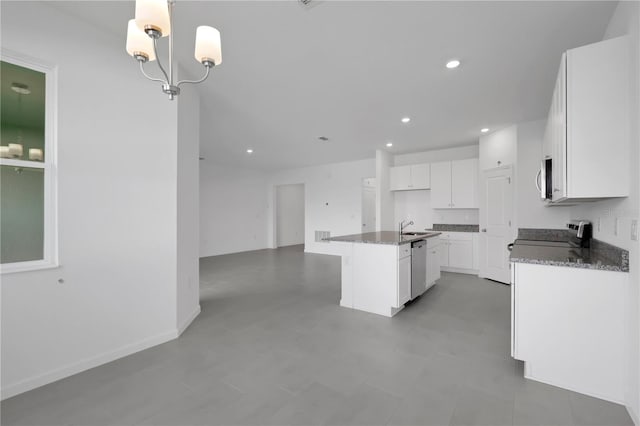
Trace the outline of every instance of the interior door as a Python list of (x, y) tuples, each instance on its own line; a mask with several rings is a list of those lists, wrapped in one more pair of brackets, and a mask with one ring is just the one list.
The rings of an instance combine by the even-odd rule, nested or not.
[(482, 239), (481, 243), (484, 251), (481, 266), (481, 276), (504, 283), (509, 284), (511, 279), (509, 265), (509, 252), (507, 247), (514, 239), (514, 235), (512, 223), (513, 197), (512, 171), (510, 167), (500, 169), (484, 171), (483, 176), (483, 209), (485, 213), (481, 223)]

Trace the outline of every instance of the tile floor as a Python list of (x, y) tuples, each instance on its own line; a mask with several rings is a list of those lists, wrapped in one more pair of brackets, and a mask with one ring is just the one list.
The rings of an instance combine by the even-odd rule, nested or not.
[(633, 425), (624, 407), (523, 379), (522, 365), (509, 357), (509, 287), (463, 274), (444, 274), (440, 282), (420, 299), (391, 319), (338, 307), (340, 263), (337, 257), (304, 254), (300, 245), (276, 250), (266, 250), (201, 259), (201, 314), (181, 338), (1, 402), (2, 425), (318, 425), (322, 424), (341, 425)]

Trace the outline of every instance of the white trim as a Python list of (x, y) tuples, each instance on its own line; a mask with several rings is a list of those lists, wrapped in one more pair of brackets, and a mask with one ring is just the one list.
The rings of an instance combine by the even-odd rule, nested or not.
[(59, 266), (58, 253), (58, 214), (57, 155), (58, 75), (58, 69), (56, 65), (47, 63), (19, 53), (5, 49), (0, 49), (0, 60), (37, 71), (45, 74), (45, 131), (44, 162), (37, 162), (25, 160), (3, 159), (0, 164), (44, 169), (44, 222), (43, 259), (33, 261), (9, 263), (0, 265), (0, 274), (28, 271), (55, 267)]
[(194, 311), (183, 323), (178, 325), (177, 331), (177, 335), (180, 336), (189, 326), (201, 312), (201, 306), (198, 304), (197, 308)]
[(630, 405), (626, 405), (626, 408), (629, 415), (636, 426), (640, 426), (640, 420), (638, 416), (634, 411)]
[(179, 334), (177, 328), (167, 332), (141, 340), (137, 342), (125, 345), (115, 350), (103, 353), (57, 369), (5, 386), (1, 391), (0, 399), (4, 400), (11, 397), (45, 385), (115, 360), (149, 348), (177, 338)]
[(614, 403), (624, 406), (624, 402), (618, 399), (603, 395), (596, 392), (592, 392), (587, 390), (582, 389), (559, 382), (542, 378), (535, 377), (527, 373), (527, 362), (525, 362), (525, 372), (524, 376), (526, 379), (546, 384), (579, 393), (585, 395), (600, 399)]

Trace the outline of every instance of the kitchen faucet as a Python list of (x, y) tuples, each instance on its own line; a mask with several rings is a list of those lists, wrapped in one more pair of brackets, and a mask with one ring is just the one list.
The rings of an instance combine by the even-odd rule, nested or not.
[(405, 220), (402, 220), (399, 224), (399, 232), (401, 235), (403, 231), (407, 226), (414, 225), (414, 223), (415, 222), (411, 221), (406, 224), (405, 225)]

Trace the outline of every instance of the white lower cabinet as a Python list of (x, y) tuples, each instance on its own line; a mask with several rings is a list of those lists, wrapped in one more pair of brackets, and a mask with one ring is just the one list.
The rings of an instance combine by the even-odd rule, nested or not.
[(441, 246), (439, 237), (433, 237), (428, 239), (427, 240), (427, 280), (426, 278), (427, 288), (430, 288), (436, 281), (440, 279), (441, 275), (440, 266), (441, 259), (440, 246)]
[(511, 304), (512, 356), (525, 362), (525, 377), (538, 381), (611, 401), (620, 403), (624, 401), (626, 352), (625, 325), (625, 308), (629, 273), (567, 267), (517, 263), (512, 263)]
[(476, 274), (478, 269), (478, 256), (477, 233), (467, 232), (445, 232), (440, 235), (440, 257), (441, 269), (447, 271)]
[(397, 298), (397, 302), (396, 307), (400, 307), (410, 300), (411, 296), (411, 262), (412, 258), (410, 254), (398, 260)]

